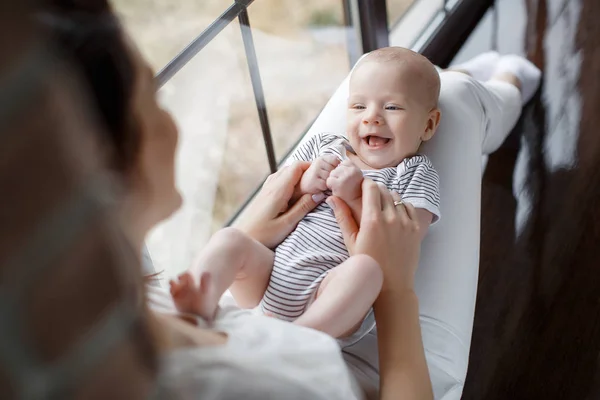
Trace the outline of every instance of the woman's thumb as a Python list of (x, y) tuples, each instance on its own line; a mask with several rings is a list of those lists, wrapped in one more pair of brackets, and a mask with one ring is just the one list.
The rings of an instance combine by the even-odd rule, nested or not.
[(298, 200), (296, 202), (282, 217), (284, 217), (287, 224), (291, 226), (295, 226), (311, 211), (318, 205), (323, 198), (317, 197), (320, 195), (315, 195), (305, 194)]
[(340, 199), (334, 196), (330, 196), (326, 201), (329, 206), (333, 209), (336, 220), (342, 232), (343, 237), (350, 254), (352, 255), (357, 236), (359, 229), (350, 209), (346, 203)]

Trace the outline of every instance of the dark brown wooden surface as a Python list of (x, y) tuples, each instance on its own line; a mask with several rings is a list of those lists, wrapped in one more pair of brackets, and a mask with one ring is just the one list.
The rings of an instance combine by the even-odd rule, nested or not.
[[(600, 56), (600, 0), (527, 0), (529, 22), (525, 47), (531, 59), (558, 79), (548, 80), (536, 102), (530, 105), (506, 145), (491, 157), (483, 180), (481, 264), (470, 364), (463, 399), (600, 399), (600, 215)], [(527, 177), (524, 188), (513, 196), (513, 171), (519, 150), (525, 153)], [(562, 138), (575, 134), (577, 139), (573, 165), (561, 165), (551, 153), (569, 152)], [(515, 212), (531, 206), (517, 239), (515, 232)], [(578, 3), (582, 7), (579, 18), (573, 13)], [(559, 36), (573, 40), (555, 40), (558, 30), (564, 30)], [(572, 107), (571, 101), (579, 96), (579, 107)], [(581, 67), (580, 74), (574, 73), (573, 65)], [(580, 51), (581, 63), (575, 62)], [(523, 146), (518, 146), (521, 135)]]

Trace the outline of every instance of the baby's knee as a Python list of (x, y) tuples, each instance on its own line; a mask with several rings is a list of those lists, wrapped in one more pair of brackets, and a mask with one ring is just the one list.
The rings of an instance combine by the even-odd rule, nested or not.
[(242, 250), (248, 247), (253, 240), (241, 231), (235, 228), (231, 227), (226, 227), (216, 232), (211, 239), (212, 243), (220, 247), (224, 247), (232, 251), (236, 251)]
[(356, 275), (362, 279), (367, 283), (372, 284), (376, 286), (381, 286), (383, 282), (383, 272), (377, 261), (375, 261), (372, 257), (362, 254), (357, 255), (353, 255), (350, 259), (353, 271)]

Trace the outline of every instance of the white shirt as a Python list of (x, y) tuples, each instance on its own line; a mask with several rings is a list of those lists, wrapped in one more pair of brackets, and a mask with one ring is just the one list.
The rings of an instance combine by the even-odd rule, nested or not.
[[(340, 348), (334, 339), (323, 333), (272, 318), (262, 316), (231, 306), (223, 306), (210, 329), (228, 334), (228, 340), (225, 345), (177, 349), (163, 356), (159, 378), (162, 394), (169, 398), (215, 400), (243, 399), (254, 400), (272, 399), (357, 400), (365, 398), (344, 361)], [(149, 306), (157, 312), (175, 313), (169, 293), (165, 289), (147, 286)]]

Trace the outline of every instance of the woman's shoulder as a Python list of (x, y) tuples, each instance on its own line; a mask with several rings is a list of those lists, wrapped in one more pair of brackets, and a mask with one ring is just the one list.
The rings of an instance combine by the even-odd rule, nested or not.
[[(266, 398), (315, 399), (363, 399), (362, 395), (344, 360), (338, 344), (334, 339), (323, 333), (272, 318), (258, 315), (253, 311), (241, 310), (231, 303), (223, 303), (214, 322), (210, 324), (210, 329), (226, 333), (228, 337), (226, 345), (179, 349), (172, 351), (163, 357), (161, 382), (166, 382), (168, 390), (192, 390), (193, 398), (214, 399), (262, 399)], [(159, 312), (167, 310), (171, 304), (162, 296), (166, 291), (161, 288), (152, 288), (149, 297), (151, 308)]]
[(239, 399), (260, 400), (271, 398), (280, 399), (302, 400), (306, 399), (327, 400), (333, 398), (345, 398), (341, 396), (334, 396), (317, 388), (312, 382), (306, 382), (300, 377), (293, 377), (283, 373), (281, 369), (265, 368), (257, 364), (252, 368), (249, 363), (243, 363), (238, 360), (243, 354), (230, 354), (230, 357), (216, 357), (204, 351), (190, 350), (184, 353), (173, 355), (167, 365), (163, 364), (163, 371), (159, 377), (160, 389), (164, 398), (200, 398), (204, 400), (235, 400)]
[(189, 349), (181, 349), (170, 353), (164, 364), (167, 382), (174, 382), (174, 387), (186, 388), (193, 387), (194, 392), (204, 399), (260, 399), (269, 398), (304, 399), (362, 399), (359, 389), (343, 359), (341, 352), (335, 340), (319, 332), (248, 312), (229, 309), (222, 312), (214, 323), (214, 329), (227, 333), (228, 341), (226, 345)]

